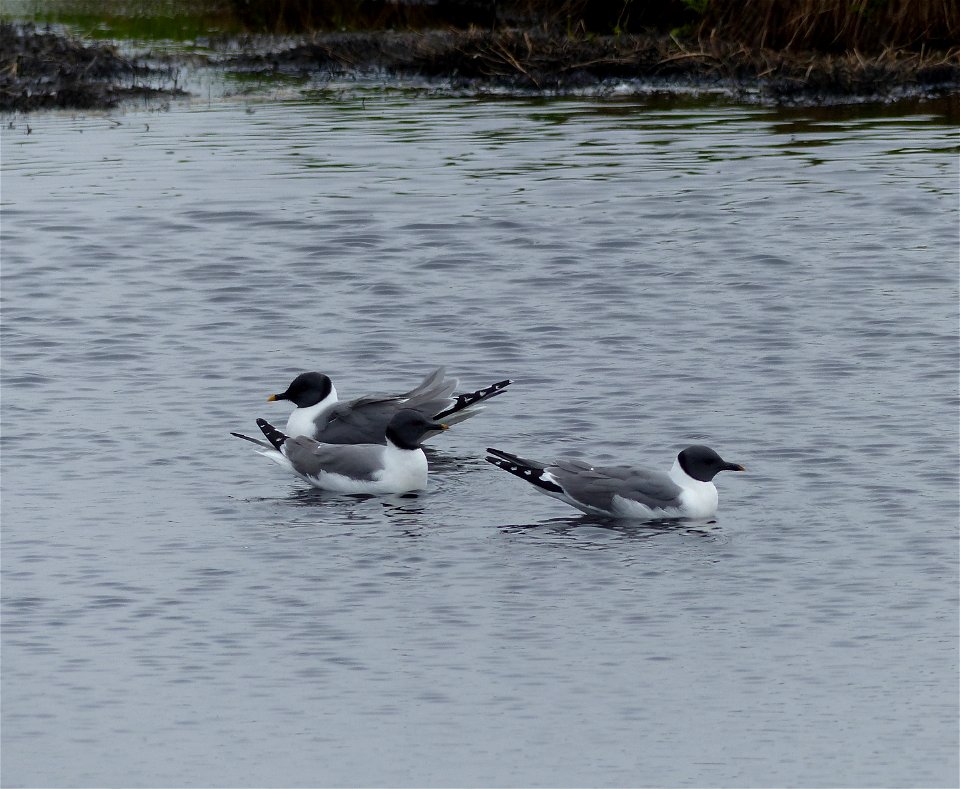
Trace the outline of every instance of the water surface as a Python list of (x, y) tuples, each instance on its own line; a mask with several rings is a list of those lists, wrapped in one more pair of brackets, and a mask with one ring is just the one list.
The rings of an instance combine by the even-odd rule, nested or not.
[[(7, 786), (583, 785), (944, 786), (957, 783), (957, 154), (955, 130), (931, 110), (898, 114), (790, 112), (689, 102), (477, 100), (355, 89), (298, 100), (198, 104), (112, 116), (41, 114), (3, 126), (2, 782)], [(304, 368), (327, 371), (343, 396), (408, 389), (434, 364), (445, 364), (471, 389), (510, 376), (517, 383), (480, 416), (433, 441), (430, 490), (416, 498), (383, 500), (318, 494), (255, 455), (228, 431), (255, 431), (254, 417), (285, 421), (284, 405), (263, 401)], [(721, 504), (715, 523), (654, 527), (593, 521), (482, 462), (486, 445), (543, 457), (575, 453), (665, 467), (685, 444), (706, 442), (750, 472), (718, 478)]]

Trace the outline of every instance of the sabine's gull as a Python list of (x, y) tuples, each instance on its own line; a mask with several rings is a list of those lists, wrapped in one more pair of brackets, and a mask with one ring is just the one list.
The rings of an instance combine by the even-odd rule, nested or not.
[(581, 460), (565, 459), (546, 464), (488, 447), (486, 461), (530, 483), (542, 492), (589, 514), (622, 518), (658, 519), (675, 517), (708, 518), (715, 514), (718, 504), (718, 493), (712, 479), (721, 471), (745, 471), (741, 465), (724, 461), (714, 450), (702, 445), (694, 445), (682, 450), (668, 473), (626, 466), (594, 466)]
[[(402, 409), (414, 409), (426, 418), (452, 425), (471, 417), (483, 409), (482, 402), (502, 394), (512, 381), (507, 379), (470, 393), (453, 395), (458, 383), (456, 378), (447, 378), (444, 367), (440, 367), (427, 376), (416, 388), (399, 395), (373, 395), (345, 401), (338, 401), (337, 391), (329, 377), (317, 371), (299, 374), (284, 392), (271, 395), (267, 401), (289, 400), (296, 406), (287, 421), (286, 432), (289, 437), (305, 436), (329, 444), (384, 444), (385, 430), (392, 417)], [(420, 440), (426, 440), (437, 434), (438, 430), (431, 430)]]
[(322, 489), (344, 493), (398, 494), (426, 488), (428, 464), (420, 443), (425, 433), (446, 430), (448, 425), (432, 421), (413, 409), (403, 409), (396, 413), (386, 427), (383, 444), (336, 444), (322, 443), (304, 436), (293, 437), (286, 435), (261, 418), (256, 422), (270, 444), (238, 433), (231, 434), (261, 446), (259, 453), (293, 472), (314, 486)]

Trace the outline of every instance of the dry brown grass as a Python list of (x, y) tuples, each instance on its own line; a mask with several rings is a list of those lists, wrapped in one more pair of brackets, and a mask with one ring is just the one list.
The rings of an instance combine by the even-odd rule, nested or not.
[(696, 31), (700, 37), (719, 37), (757, 47), (788, 50), (851, 51), (855, 50), (877, 52), (892, 48), (929, 49), (947, 49), (957, 44), (960, 37), (960, 4), (955, 0), (792, 0), (711, 0)]
[(422, 0), (232, 0), (237, 13), (255, 29), (288, 32), (302, 30), (422, 29), (444, 27), (490, 29), (520, 28), (574, 36), (643, 33), (702, 39), (717, 39), (754, 48), (831, 52), (854, 51), (878, 53), (888, 49), (947, 50), (960, 44), (960, 0), (439, 0), (433, 3)]
[(948, 95), (960, 89), (960, 50), (944, 53), (885, 50), (871, 57), (858, 52), (836, 54), (751, 48), (714, 39), (693, 41), (655, 35), (569, 36), (534, 30), (482, 31), (476, 29), (463, 31), (317, 33), (308, 42), (282, 51), (240, 57), (225, 66), (252, 71), (262, 70), (348, 72), (369, 69), (436, 78), (471, 90), (494, 86), (525, 91), (561, 91), (638, 79), (661, 84), (666, 91), (673, 85), (723, 88), (746, 98), (752, 96), (768, 102), (814, 104), (853, 99), (889, 100), (907, 95)]

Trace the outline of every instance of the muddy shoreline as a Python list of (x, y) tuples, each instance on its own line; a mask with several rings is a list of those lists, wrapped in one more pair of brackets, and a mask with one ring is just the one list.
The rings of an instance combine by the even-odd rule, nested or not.
[[(206, 60), (211, 68), (262, 76), (291, 75), (320, 79), (373, 72), (390, 76), (423, 78), (455, 90), (554, 94), (603, 88), (617, 83), (654, 85), (661, 92), (720, 89), (733, 100), (779, 105), (814, 105), (896, 101), (902, 99), (960, 97), (960, 53), (886, 51), (869, 57), (861, 53), (831, 54), (754, 49), (718, 41), (683, 41), (670, 37), (635, 35), (576, 37), (521, 30), (445, 30), (418, 32), (315, 33), (306, 39), (278, 44), (275, 39), (253, 36), (225, 39)], [(177, 83), (178, 63), (124, 58), (113, 46), (87, 43), (28, 25), (2, 23), (0, 33), (0, 110), (25, 112), (50, 108), (109, 109), (131, 99), (155, 100), (187, 95)]]
[(47, 109), (108, 109), (133, 99), (151, 100), (186, 95), (177, 85), (177, 68), (173, 65), (161, 68), (123, 57), (115, 47), (101, 44), (86, 44), (63, 35), (38, 29), (30, 24), (20, 25), (1, 23), (0, 28), (0, 112), (25, 112)]
[(527, 31), (437, 31), (417, 33), (395, 32), (323, 34), (306, 43), (266, 54), (233, 56), (219, 61), (226, 68), (261, 73), (309, 74), (319, 72), (346, 74), (370, 68), (396, 75), (428, 77), (458, 88), (494, 88), (523, 92), (564, 93), (618, 81), (644, 81), (662, 86), (663, 90), (724, 88), (733, 98), (776, 104), (820, 104), (960, 94), (960, 55), (889, 52), (870, 58), (856, 53), (832, 55), (755, 50), (718, 41), (684, 42), (668, 37), (629, 35), (574, 38)]

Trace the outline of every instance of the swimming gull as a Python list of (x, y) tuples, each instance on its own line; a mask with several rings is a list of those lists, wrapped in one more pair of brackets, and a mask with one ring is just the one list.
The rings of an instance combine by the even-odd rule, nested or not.
[(426, 432), (447, 430), (447, 424), (434, 422), (413, 409), (402, 409), (394, 415), (385, 429), (384, 444), (336, 444), (322, 443), (303, 436), (293, 437), (286, 435), (261, 418), (256, 422), (270, 444), (238, 433), (231, 434), (261, 446), (259, 453), (291, 471), (317, 488), (344, 493), (398, 494), (425, 488), (427, 484), (427, 461), (419, 442)]
[[(270, 395), (268, 401), (289, 400), (296, 406), (287, 421), (286, 432), (289, 437), (306, 436), (325, 443), (341, 444), (383, 443), (387, 424), (398, 411), (405, 408), (414, 409), (427, 418), (453, 425), (475, 415), (484, 408), (481, 403), (503, 393), (512, 381), (507, 379), (469, 393), (453, 395), (458, 383), (456, 378), (447, 378), (444, 367), (440, 367), (430, 374), (414, 389), (399, 395), (373, 395), (339, 402), (336, 389), (328, 376), (318, 372), (309, 372), (298, 375), (283, 393)], [(438, 430), (431, 430), (420, 440), (426, 440), (437, 434)]]
[(715, 514), (718, 504), (718, 492), (712, 480), (719, 471), (745, 471), (741, 465), (724, 461), (714, 450), (702, 445), (694, 445), (682, 450), (668, 473), (626, 466), (593, 466), (584, 461), (565, 459), (546, 464), (488, 447), (486, 461), (529, 482), (542, 492), (590, 514), (623, 518), (642, 518), (649, 519), (679, 517), (706, 518)]

